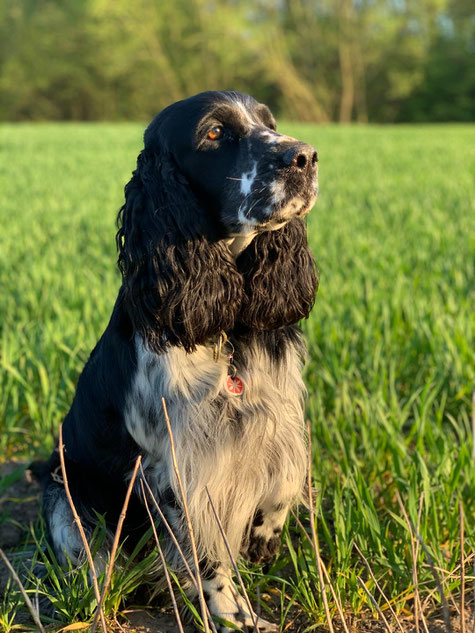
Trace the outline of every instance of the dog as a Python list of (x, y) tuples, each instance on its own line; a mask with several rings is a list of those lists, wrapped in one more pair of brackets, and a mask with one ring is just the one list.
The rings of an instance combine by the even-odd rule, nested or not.
[[(318, 286), (318, 269), (308, 245), (304, 217), (316, 202), (318, 155), (313, 147), (277, 132), (274, 118), (267, 106), (246, 95), (230, 91), (208, 91), (172, 104), (156, 116), (145, 131), (144, 143), (118, 215), (117, 245), (122, 282), (109, 324), (81, 373), (72, 405), (63, 423), (64, 456), (71, 494), (88, 536), (92, 534), (100, 512), (112, 534), (115, 530), (137, 455), (142, 455), (143, 473), (186, 558), (192, 563), (190, 544), (162, 406), (165, 399), (195, 538), (201, 577), (210, 613), (246, 630), (253, 629), (256, 618), (233, 586), (230, 559), (209, 499), (222, 523), (230, 552), (254, 563), (269, 563), (278, 551), (288, 509), (302, 500), (305, 483), (307, 447), (304, 424), (304, 387), (301, 372), (307, 351), (297, 322), (310, 314)], [(54, 450), (43, 475), (43, 508), (48, 540), (62, 565), (83, 561), (83, 547), (60, 476), (58, 449)], [(125, 547), (132, 547), (150, 526), (140, 487), (135, 484), (124, 523)], [(166, 562), (186, 585), (185, 564), (167, 530), (159, 524)], [(276, 631), (276, 626), (257, 617), (260, 631)], [(195, 595), (194, 584), (187, 582), (190, 596)], [(231, 630), (222, 623), (217, 629), (222, 633)]]

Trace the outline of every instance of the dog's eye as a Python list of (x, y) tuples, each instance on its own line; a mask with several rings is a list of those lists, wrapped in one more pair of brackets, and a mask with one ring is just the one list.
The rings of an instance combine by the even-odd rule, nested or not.
[(215, 126), (207, 133), (207, 138), (211, 140), (217, 140), (222, 137), (224, 131), (222, 126), (218, 125), (219, 126)]

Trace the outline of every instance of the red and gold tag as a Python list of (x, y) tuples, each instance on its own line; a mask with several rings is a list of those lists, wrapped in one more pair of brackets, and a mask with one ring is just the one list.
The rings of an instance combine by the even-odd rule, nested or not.
[(227, 377), (226, 386), (227, 390), (231, 395), (238, 396), (242, 395), (244, 389), (244, 385), (242, 380), (236, 375)]

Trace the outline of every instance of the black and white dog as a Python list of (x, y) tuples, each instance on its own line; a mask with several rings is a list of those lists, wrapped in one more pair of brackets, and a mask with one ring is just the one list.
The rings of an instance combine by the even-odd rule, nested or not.
[[(206, 492), (206, 487), (223, 525), (231, 551), (254, 562), (270, 561), (278, 549), (283, 524), (290, 507), (300, 501), (305, 482), (306, 447), (303, 406), (304, 387), (300, 373), (306, 350), (297, 322), (310, 313), (318, 284), (317, 266), (308, 248), (304, 219), (317, 197), (317, 154), (313, 147), (276, 132), (275, 120), (267, 106), (237, 92), (206, 92), (168, 106), (148, 126), (135, 172), (125, 189), (125, 203), (119, 212), (117, 242), (123, 282), (109, 323), (80, 376), (74, 401), (63, 425), (66, 468), (74, 502), (89, 534), (94, 530), (95, 513), (104, 514), (110, 531), (114, 532), (137, 455), (142, 454), (146, 478), (186, 555), (190, 556), (189, 539), (171, 456), (161, 401), (166, 401), (198, 550), (203, 583), (211, 613), (244, 628), (253, 626), (251, 613), (232, 585), (229, 558)], [(61, 563), (83, 561), (82, 546), (58, 472), (59, 458), (57, 449), (49, 459), (44, 477), (43, 508), (51, 544)], [(136, 543), (150, 525), (138, 486), (129, 505), (124, 528), (128, 546)], [(185, 580), (185, 567), (166, 530), (162, 529), (163, 545), (168, 564)], [(274, 626), (259, 618), (260, 631), (276, 630)]]

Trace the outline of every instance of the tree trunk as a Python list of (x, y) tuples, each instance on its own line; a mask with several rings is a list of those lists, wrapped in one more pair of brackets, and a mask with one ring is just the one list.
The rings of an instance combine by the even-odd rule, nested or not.
[(341, 123), (346, 123), (351, 122), (355, 96), (354, 73), (351, 50), (352, 52), (351, 39), (353, 35), (352, 30), (352, 0), (342, 0), (339, 13), (339, 39), (338, 43), (341, 79), (340, 115), (339, 119)]

